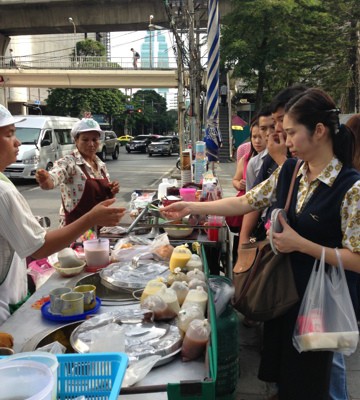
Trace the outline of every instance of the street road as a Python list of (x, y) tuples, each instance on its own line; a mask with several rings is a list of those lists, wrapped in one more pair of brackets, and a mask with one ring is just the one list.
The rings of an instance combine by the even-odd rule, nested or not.
[[(120, 154), (118, 160), (113, 160), (109, 156), (106, 162), (111, 178), (120, 182), (120, 192), (117, 196), (117, 200), (116, 205), (123, 206), (127, 206), (130, 200), (131, 194), (134, 190), (139, 189), (157, 188), (162, 178), (168, 176), (175, 167), (178, 155), (174, 153), (171, 157), (165, 156), (156, 156), (150, 157), (146, 154), (133, 152), (128, 154), (124, 146), (120, 148)], [(34, 214), (34, 215), (47, 216), (51, 219), (51, 228), (56, 228), (58, 225), (58, 213), (61, 201), (59, 188), (48, 191), (41, 190), (35, 181), (13, 180), (14, 183), (28, 202)]]

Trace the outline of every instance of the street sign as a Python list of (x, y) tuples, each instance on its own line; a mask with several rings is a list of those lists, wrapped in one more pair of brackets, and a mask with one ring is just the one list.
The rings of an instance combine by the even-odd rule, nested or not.
[(34, 104), (36, 105), (40, 105), (41, 103), (41, 101), (39, 100), (34, 100)]
[(127, 110), (133, 110), (134, 108), (134, 106), (130, 104), (128, 104), (125, 106)]

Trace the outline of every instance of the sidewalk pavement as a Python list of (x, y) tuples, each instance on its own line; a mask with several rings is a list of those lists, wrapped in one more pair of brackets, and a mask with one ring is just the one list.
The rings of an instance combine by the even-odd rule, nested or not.
[[(241, 322), (240, 325), (240, 376), (237, 387), (236, 394), (236, 400), (265, 400), (271, 395), (268, 391), (265, 383), (257, 379), (257, 375), (260, 358), (261, 338), (261, 326), (250, 328), (245, 327)], [(347, 380), (349, 396), (350, 400), (360, 400), (360, 345), (357, 350), (353, 355), (345, 358), (347, 366)], [(229, 197), (235, 195), (236, 191), (232, 186), (232, 178), (235, 172), (236, 166), (235, 162), (229, 162), (227, 163), (221, 163), (217, 168), (216, 173), (219, 178), (223, 191), (224, 197)], [(242, 314), (240, 318), (242, 321)]]

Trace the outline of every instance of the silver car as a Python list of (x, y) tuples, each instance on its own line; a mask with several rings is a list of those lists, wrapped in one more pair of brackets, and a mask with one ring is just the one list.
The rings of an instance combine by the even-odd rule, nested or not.
[(99, 145), (99, 150), (97, 154), (100, 158), (102, 161), (106, 161), (106, 159), (107, 155), (111, 155), (113, 160), (117, 160), (119, 155), (119, 149), (120, 145), (116, 134), (112, 131), (104, 131), (104, 139)]

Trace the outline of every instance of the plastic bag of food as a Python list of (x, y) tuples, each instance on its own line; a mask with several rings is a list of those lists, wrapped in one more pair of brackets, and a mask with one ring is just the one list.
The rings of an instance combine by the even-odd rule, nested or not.
[(179, 311), (180, 311), (180, 308), (178, 300), (176, 293), (173, 289), (169, 288), (163, 289), (162, 287), (157, 294), (160, 297), (164, 300), (168, 307), (169, 311), (169, 312), (173, 312), (173, 317), (177, 316)]
[(199, 286), (195, 289), (190, 289), (186, 297), (182, 306), (182, 309), (186, 308), (189, 304), (193, 304), (194, 303), (199, 305), (202, 310), (204, 315), (205, 315), (207, 304), (208, 299), (208, 295), (204, 288), (200, 286)]
[(153, 316), (155, 321), (168, 320), (173, 318), (177, 315), (168, 305), (165, 301), (164, 299), (157, 295), (149, 295), (141, 304), (141, 308), (143, 309), (150, 310), (153, 312)]
[(51, 343), (42, 347), (37, 348), (36, 351), (42, 351), (47, 352), (53, 354), (65, 354), (67, 349), (66, 348), (66, 347), (59, 342), (57, 341), (55, 341)]
[(188, 281), (189, 290), (190, 289), (196, 289), (196, 287), (201, 286), (207, 292), (208, 290), (207, 283), (204, 281), (197, 278), (194, 278)]
[(159, 290), (163, 288), (166, 289), (165, 279), (159, 277), (148, 281), (144, 289), (140, 299), (140, 303), (142, 304), (147, 297), (151, 295), (156, 295), (156, 294)]
[(187, 282), (181, 281), (175, 281), (171, 284), (170, 288), (175, 291), (175, 292), (177, 296), (180, 307), (182, 305), (189, 291), (189, 286), (188, 288)]
[(186, 282), (188, 278), (187, 279), (187, 275), (183, 272), (182, 272), (181, 268), (177, 267), (172, 273), (170, 273), (167, 279), (168, 285), (170, 285), (170, 286), (176, 281), (182, 281)]
[(89, 352), (125, 352), (125, 329), (121, 326), (116, 323), (108, 323), (110, 324), (93, 329), (90, 334)]
[(182, 269), (185, 268), (185, 267), (187, 263), (190, 259), (192, 254), (187, 245), (179, 245), (181, 246), (176, 246), (173, 251), (170, 259), (169, 266), (170, 271), (172, 272), (178, 267)]
[(127, 369), (122, 383), (122, 387), (128, 387), (133, 385), (145, 377), (150, 371), (159, 359), (162, 357), (158, 355), (151, 355), (153, 356), (146, 357), (140, 360), (133, 362)]
[(181, 355), (183, 361), (187, 361), (194, 360), (201, 356), (205, 350), (210, 335), (211, 329), (207, 319), (201, 320), (195, 319), (191, 321), (186, 332), (182, 346)]
[(201, 259), (199, 255), (193, 253), (189, 261), (187, 262), (186, 267), (187, 270), (190, 271), (197, 269), (201, 272), (203, 268), (203, 264)]
[(195, 278), (204, 281), (206, 281), (206, 278), (204, 272), (198, 269), (198, 268), (194, 268), (196, 269), (190, 271), (187, 273), (188, 281), (190, 281)]
[(194, 319), (201, 320), (205, 319), (202, 310), (199, 305), (195, 304), (190, 304), (187, 308), (183, 309), (180, 310), (178, 316), (177, 321), (177, 325), (180, 330), (185, 333), (186, 333), (187, 330), (191, 321), (196, 320)]

